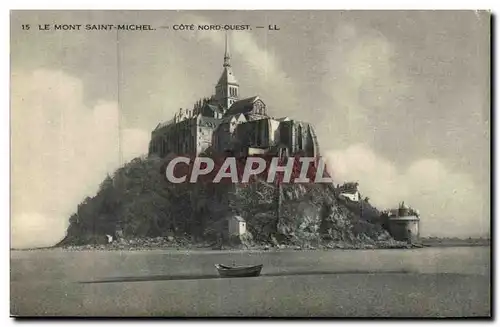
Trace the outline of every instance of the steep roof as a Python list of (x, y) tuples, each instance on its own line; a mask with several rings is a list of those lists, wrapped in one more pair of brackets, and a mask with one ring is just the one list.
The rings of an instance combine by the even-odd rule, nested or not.
[(356, 182), (348, 182), (346, 183), (345, 183), (338, 188), (341, 193), (348, 193), (353, 194), (357, 192), (358, 192), (358, 190), (359, 184)]
[(215, 112), (223, 112), (222, 108), (221, 108), (218, 106), (209, 104), (209, 106), (208, 104), (209, 108)]
[(229, 219), (233, 219), (239, 222), (245, 222), (245, 219), (238, 215), (234, 215), (236, 216), (230, 216)]
[(252, 110), (253, 109), (253, 105), (259, 98), (258, 96), (255, 96), (251, 97), (234, 102), (231, 107), (227, 110), (224, 116), (231, 116), (239, 114), (244, 114)]
[(234, 84), (238, 85), (238, 81), (237, 81), (235, 76), (230, 66), (226, 66), (228, 67), (224, 67), (223, 71), (220, 78), (219, 79), (217, 85)]
[(209, 103), (205, 104), (205, 108), (206, 106), (210, 111), (219, 113), (223, 113), (223, 109), (218, 106), (211, 104), (207, 104)]
[(241, 123), (243, 122), (247, 122), (247, 120), (243, 113), (238, 113), (240, 114), (232, 115), (224, 115), (222, 119), (223, 122), (237, 122)]

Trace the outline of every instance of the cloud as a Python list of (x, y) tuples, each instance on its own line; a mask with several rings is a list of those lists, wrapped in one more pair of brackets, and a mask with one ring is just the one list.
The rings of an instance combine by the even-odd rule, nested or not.
[(352, 25), (345, 24), (336, 28), (332, 42), (323, 46), (325, 54), (324, 70), (328, 72), (321, 81), (321, 87), (324, 93), (329, 96), (332, 108), (321, 127), (320, 133), (336, 133), (335, 145), (346, 145), (351, 144), (353, 140), (357, 142), (373, 138), (384, 119), (395, 121), (394, 111), (397, 107), (398, 99), (409, 91), (408, 83), (403, 75), (398, 73), (394, 60), (396, 53), (394, 46), (380, 33), (371, 29), (365, 29), (361, 30)]
[(326, 152), (325, 156), (336, 183), (340, 183), (348, 181), (359, 181), (361, 195), (369, 197), (371, 202), (380, 209), (397, 207), (398, 203), (402, 201), (419, 210), (422, 216), (421, 225), (422, 236), (482, 236), (487, 235), (489, 228), (489, 209), (485, 204), (484, 198), (490, 195), (483, 194), (468, 175), (450, 171), (440, 161), (433, 159), (423, 159), (415, 161), (404, 170), (399, 170), (389, 161), (379, 156), (363, 143), (350, 146), (343, 150)]
[(293, 108), (297, 106), (296, 90), (294, 84), (287, 75), (280, 67), (279, 60), (275, 54), (270, 52), (266, 49), (259, 47), (253, 35), (248, 32), (231, 33), (231, 42), (234, 46), (235, 52), (249, 65), (254, 76), (254, 80), (260, 81), (257, 84), (259, 89), (264, 90), (271, 90), (273, 91), (266, 95), (269, 103), (274, 104), (275, 112), (285, 115)]
[[(54, 244), (64, 236), (70, 216), (84, 197), (95, 193), (99, 184), (108, 172), (115, 170), (121, 163), (147, 151), (149, 133), (139, 129), (122, 128), (126, 126), (125, 117), (120, 117), (116, 102), (98, 101), (92, 108), (84, 103), (86, 94), (80, 79), (60, 71), (40, 69), (32, 72), (12, 71), (12, 231), (11, 246), (16, 247), (45, 246)], [(122, 99), (127, 105), (127, 117), (130, 122), (150, 127), (150, 122), (157, 122), (159, 111), (165, 118), (179, 107), (194, 102), (196, 90), (203, 80), (191, 81), (179, 60), (188, 63), (175, 48), (151, 47), (148, 42), (138, 39), (134, 46), (122, 50), (123, 72), (137, 77), (122, 81)], [(283, 115), (296, 103), (293, 94), (294, 85), (280, 67), (278, 58), (259, 45), (251, 33), (244, 32), (229, 34), (232, 54), (245, 69), (246, 80), (256, 80), (255, 89), (265, 90), (262, 96), (268, 105), (276, 104)], [(224, 47), (224, 32), (194, 33), (200, 42), (205, 41), (220, 52)], [(130, 107), (145, 100), (141, 97), (130, 97), (130, 90), (144, 90), (136, 94), (147, 94), (147, 102), (151, 109), (138, 116), (131, 114)], [(160, 81), (153, 85), (135, 82), (154, 75), (161, 75)], [(151, 63), (146, 70), (133, 61)], [(171, 89), (182, 90), (170, 94), (165, 97), (165, 91)], [(203, 24), (204, 18), (195, 16), (192, 20)], [(146, 56), (141, 52), (143, 48), (153, 48)], [(137, 42), (145, 42), (142, 47), (137, 47)], [(119, 124), (121, 119), (121, 134)]]
[(37, 70), (32, 72), (12, 71), (11, 95), (12, 149), (11, 167), (12, 171), (12, 228), (11, 243), (12, 247), (43, 246), (52, 245), (64, 236), (70, 215), (85, 196), (92, 195), (106, 174), (113, 171), (126, 161), (136, 156), (147, 152), (148, 133), (141, 130), (125, 128), (126, 122), (121, 119), (116, 102), (100, 101), (91, 109), (83, 103), (84, 90), (81, 81), (60, 71), (48, 70)]
[[(423, 137), (426, 131), (419, 131), (419, 137), (413, 129), (415, 115), (408, 108), (412, 103), (402, 104), (401, 100), (418, 96), (418, 90), (406, 73), (408, 67), (398, 67), (397, 50), (386, 37), (374, 29), (345, 24), (337, 28), (332, 43), (325, 46), (325, 70), (329, 72), (322, 81), (322, 88), (332, 101), (332, 112), (317, 129), (321, 144), (326, 151), (322, 154), (328, 159), (335, 182), (358, 181), (363, 195), (369, 197), (378, 208), (394, 208), (402, 200), (419, 210), (422, 215), (421, 227), (422, 235), (457, 236), (483, 235), (489, 232), (489, 212), (487, 197), (482, 188), (475, 185), (470, 175), (451, 170), (440, 160), (427, 158), (414, 154), (403, 138)], [(389, 157), (381, 157), (376, 149), (388, 154), (389, 147), (397, 150)], [(392, 158), (409, 163), (403, 168), (394, 164)], [(403, 158), (402, 152), (414, 157)]]
[[(280, 61), (276, 54), (268, 49), (260, 46), (253, 34), (247, 31), (238, 31), (236, 32), (228, 32), (228, 38), (232, 57), (239, 62), (243, 62), (245, 69), (245, 74), (248, 74), (247, 82), (242, 84), (242, 88), (248, 87), (249, 81), (254, 81), (254, 89), (259, 90), (260, 94), (265, 102), (272, 107), (273, 113), (284, 116), (290, 114), (290, 110), (298, 107), (298, 100), (296, 96), (296, 85), (280, 66)], [(194, 33), (194, 37), (200, 41), (210, 41), (209, 44), (220, 50), (224, 49), (225, 41), (225, 32), (221, 31), (205, 31)], [(193, 15), (184, 15), (180, 21), (193, 21), (200, 25), (213, 23), (204, 17)], [(234, 72), (238, 78), (238, 71)], [(247, 94), (247, 96), (253, 96), (253, 94)]]

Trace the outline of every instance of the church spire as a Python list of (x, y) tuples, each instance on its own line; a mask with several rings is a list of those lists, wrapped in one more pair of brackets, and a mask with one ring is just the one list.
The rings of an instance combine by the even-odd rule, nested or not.
[(226, 32), (225, 39), (225, 47), (224, 58), (223, 71), (220, 77), (216, 86), (215, 98), (218, 103), (226, 110), (231, 107), (231, 105), (239, 99), (239, 85), (233, 73), (230, 61), (231, 58), (229, 52), (228, 35)]
[(225, 38), (225, 47), (224, 62), (223, 67), (231, 67), (230, 62), (230, 57), (228, 45), (228, 38), (227, 33), (226, 31)]

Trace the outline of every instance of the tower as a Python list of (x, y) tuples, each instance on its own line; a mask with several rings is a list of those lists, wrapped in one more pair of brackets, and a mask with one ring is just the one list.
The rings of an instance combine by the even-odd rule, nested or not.
[(223, 71), (221, 76), (219, 79), (215, 89), (215, 98), (218, 103), (223, 107), (225, 111), (230, 108), (233, 103), (238, 100), (239, 96), (239, 85), (233, 73), (230, 62), (230, 56), (228, 46), (228, 41), (227, 34), (226, 32), (225, 41), (225, 50), (223, 67)]

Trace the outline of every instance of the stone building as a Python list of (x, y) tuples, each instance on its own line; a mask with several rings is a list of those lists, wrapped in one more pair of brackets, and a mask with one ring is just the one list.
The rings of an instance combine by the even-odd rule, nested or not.
[(358, 189), (359, 185), (359, 183), (355, 182), (349, 182), (337, 187), (337, 191), (340, 197), (347, 199), (354, 202), (358, 202), (361, 200), (360, 193)]
[(236, 101), (224, 114), (223, 118), (214, 133), (213, 142), (214, 149), (219, 152), (223, 152), (230, 151), (238, 155), (247, 155), (267, 153), (277, 154), (280, 149), (286, 149), (288, 155), (302, 153), (303, 155), (315, 157), (319, 155), (319, 147), (314, 129), (309, 123), (293, 120), (287, 117), (277, 119), (268, 115), (266, 104), (257, 96), (248, 98)]
[(149, 147), (149, 154), (156, 154), (163, 158), (170, 153), (196, 156), (204, 151), (211, 146), (212, 140), (212, 135), (215, 128), (219, 123), (220, 119), (209, 116), (205, 116), (200, 113), (182, 120), (178, 120), (158, 125), (153, 132)]
[(417, 243), (420, 239), (420, 216), (419, 211), (409, 207), (402, 202), (397, 209), (386, 210), (381, 216), (383, 225), (395, 240), (411, 243)]
[(170, 153), (181, 155), (197, 156), (210, 147), (217, 152), (224, 153), (228, 151), (243, 155), (270, 153), (275, 153), (284, 148), (289, 155), (299, 153), (314, 157), (319, 155), (319, 148), (315, 132), (312, 126), (308, 123), (294, 120), (287, 117), (278, 119), (270, 116), (263, 100), (256, 96), (240, 99), (240, 86), (232, 70), (226, 37), (226, 43), (223, 66), (223, 71), (215, 87), (215, 94), (210, 97), (197, 101), (192, 109), (180, 109), (171, 121), (159, 124), (152, 132), (149, 148), (149, 154), (164, 157)]
[(420, 219), (418, 216), (412, 215), (407, 216), (397, 216), (388, 218), (388, 223), (389, 231), (391, 235), (395, 240), (408, 242), (409, 243), (417, 243), (420, 239), (419, 225)]

